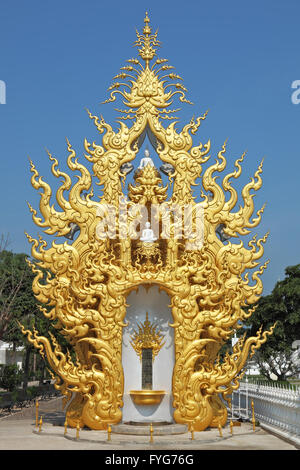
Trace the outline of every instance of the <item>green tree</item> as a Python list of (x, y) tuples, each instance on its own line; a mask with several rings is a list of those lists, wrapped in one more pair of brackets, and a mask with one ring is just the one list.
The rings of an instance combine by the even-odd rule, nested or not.
[(18, 321), (24, 324), (24, 326), (30, 326), (40, 315), (37, 302), (32, 291), (32, 283), (34, 276), (31, 269), (26, 262), (27, 254), (16, 254), (3, 249), (0, 253), (0, 283), (1, 287), (0, 296), (0, 339), (13, 344), (14, 351), (19, 346), (24, 346), (23, 377), (23, 387), (26, 388), (28, 382), (30, 370), (30, 361), (34, 348), (25, 339), (19, 328)]
[(32, 283), (34, 276), (31, 269), (26, 262), (27, 254), (17, 254), (4, 250), (0, 254), (0, 278), (2, 281), (2, 289), (0, 293), (0, 339), (6, 341), (15, 343), (17, 345), (23, 344), (22, 340), (23, 336), (21, 333), (17, 322), (20, 321), (27, 325), (31, 324), (32, 319), (36, 318), (39, 314), (38, 304), (32, 291)]
[(32, 330), (33, 326), (37, 329), (40, 335), (45, 336), (49, 338), (49, 331), (53, 334), (63, 349), (70, 347), (64, 337), (40, 311), (39, 304), (34, 295), (32, 289), (32, 283), (35, 276), (31, 268), (26, 262), (27, 254), (17, 254), (1, 249), (0, 255), (0, 339), (13, 344), (14, 349), (19, 346), (24, 346), (23, 371), (23, 388), (26, 389), (33, 367), (35, 368), (35, 378), (42, 381), (45, 376), (48, 365), (45, 359), (40, 356), (35, 349), (28, 341), (21, 331), (18, 322), (22, 323), (26, 329)]
[(7, 333), (9, 328), (10, 322), (14, 314), (14, 309), (18, 301), (18, 295), (26, 282), (26, 278), (28, 271), (24, 265), (25, 255), (15, 255), (9, 251), (5, 250), (1, 250), (0, 253), (0, 339), (2, 340)]
[(9, 365), (0, 365), (0, 387), (10, 392), (13, 392), (20, 384), (22, 380), (22, 374), (17, 365), (13, 364)]
[(294, 341), (300, 340), (300, 264), (294, 266), (290, 266), (285, 269), (285, 280), (277, 282), (271, 294), (263, 297), (258, 302), (256, 310), (250, 318), (248, 322), (250, 326), (248, 333), (249, 336), (253, 336), (260, 326), (265, 330), (269, 328), (273, 324), (277, 322), (273, 333), (255, 354), (255, 358), (259, 365), (261, 373), (267, 378), (271, 380), (273, 374), (280, 380), (284, 380), (295, 375), (300, 372), (300, 365), (294, 362), (292, 355), (295, 351), (292, 347)]

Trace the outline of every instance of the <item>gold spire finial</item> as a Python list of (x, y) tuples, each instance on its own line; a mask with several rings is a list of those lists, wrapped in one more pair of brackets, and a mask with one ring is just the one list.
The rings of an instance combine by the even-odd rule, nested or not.
[(149, 26), (150, 20), (148, 16), (148, 12), (146, 10), (144, 21), (145, 25), (143, 31), (144, 34), (149, 35), (151, 32), (151, 27)]
[[(127, 61), (130, 64), (120, 68), (122, 72), (114, 77), (115, 82), (109, 87), (110, 97), (102, 103), (108, 103), (116, 100), (116, 95), (120, 94), (124, 98), (123, 102), (130, 110), (117, 110), (126, 113), (120, 119), (125, 120), (130, 119), (134, 119), (136, 110), (141, 116), (146, 112), (155, 116), (160, 115), (161, 119), (178, 119), (173, 113), (179, 111), (181, 108), (171, 109), (167, 109), (173, 101), (173, 96), (177, 95), (181, 102), (192, 104), (184, 95), (187, 91), (181, 82), (174, 80), (182, 80), (181, 76), (169, 71), (175, 67), (167, 64), (168, 60), (163, 58), (158, 58), (156, 51), (161, 44), (157, 37), (158, 31), (152, 32), (148, 11), (145, 11), (144, 26), (140, 33), (136, 28), (136, 34), (137, 38), (133, 46), (138, 48), (138, 54), (145, 63), (145, 65), (137, 58), (132, 58)], [(128, 82), (123, 82), (124, 78)], [(121, 83), (118, 79), (122, 79)]]
[(148, 16), (148, 12), (146, 10), (144, 21), (145, 25), (143, 29), (143, 35), (136, 31), (137, 36), (137, 40), (135, 43), (136, 46), (143, 46), (139, 50), (139, 54), (146, 63), (147, 68), (150, 60), (151, 61), (155, 55), (156, 49), (152, 46), (159, 46), (160, 44), (157, 38), (157, 32), (151, 35), (151, 27), (149, 26), (150, 20)]

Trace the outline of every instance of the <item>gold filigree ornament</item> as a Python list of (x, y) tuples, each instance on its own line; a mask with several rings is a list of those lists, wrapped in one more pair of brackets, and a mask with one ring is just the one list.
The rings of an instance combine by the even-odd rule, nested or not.
[(153, 361), (165, 343), (166, 342), (162, 342), (164, 337), (160, 331), (156, 331), (157, 328), (156, 325), (151, 323), (148, 318), (148, 311), (146, 314), (146, 319), (143, 324), (138, 324), (138, 332), (134, 330), (134, 333), (131, 337), (130, 343), (142, 362), (142, 349), (152, 349), (152, 359)]
[[(166, 62), (155, 54), (160, 44), (156, 33), (152, 34), (147, 14), (143, 34), (137, 33), (138, 58), (130, 59), (115, 78), (107, 102), (114, 102), (119, 95), (126, 109), (121, 111), (117, 132), (102, 118), (87, 112), (102, 137), (102, 144), (84, 140), (85, 157), (92, 166), (92, 172), (76, 158), (76, 153), (67, 139), (67, 164), (71, 172), (76, 172), (77, 181), (59, 169), (57, 159), (48, 151), (53, 175), (62, 182), (55, 195), (59, 210), (50, 203), (52, 190), (31, 161), (31, 183), (40, 193), (40, 215), (29, 205), (33, 220), (46, 234), (57, 237), (49, 246), (41, 237), (35, 239), (27, 234), (35, 264), (30, 263), (34, 272), (33, 291), (38, 301), (45, 305), (41, 310), (63, 334), (73, 349), (76, 357), (64, 352), (53, 336), (48, 338), (21, 327), (29, 342), (46, 356), (55, 381), (55, 387), (70, 401), (66, 413), (69, 427), (86, 426), (92, 429), (103, 429), (122, 420), (124, 384), (122, 361), (122, 337), (126, 314), (126, 299), (130, 291), (141, 285), (158, 285), (170, 295), (173, 321), (170, 327), (174, 329), (175, 357), (172, 384), (174, 419), (177, 423), (193, 424), (194, 431), (204, 430), (209, 426), (217, 427), (226, 423), (227, 410), (220, 396), (226, 397), (237, 387), (244, 372), (248, 355), (266, 341), (273, 329), (239, 341), (222, 360), (218, 352), (251, 313), (246, 307), (257, 302), (263, 290), (261, 276), (268, 263), (258, 267), (258, 261), (262, 256), (267, 235), (259, 240), (256, 236), (246, 244), (231, 241), (247, 234), (260, 223), (264, 207), (254, 214), (253, 192), (261, 187), (262, 162), (251, 180), (242, 190), (242, 202), (234, 212), (239, 197), (231, 182), (240, 176), (244, 154), (235, 161), (235, 169), (219, 180), (226, 167), (226, 141), (218, 153), (215, 161), (203, 171), (203, 165), (210, 160), (210, 142), (193, 145), (193, 138), (207, 114), (190, 120), (179, 132), (175, 127), (177, 109), (169, 108), (176, 97), (182, 103), (189, 103), (182, 80)], [(203, 210), (203, 243), (194, 245), (187, 234), (178, 235), (179, 216), (173, 214), (152, 246), (139, 244), (136, 227), (130, 224), (134, 215), (129, 211), (139, 199), (144, 204), (161, 204), (171, 212), (174, 205), (193, 208), (189, 214), (192, 230), (195, 225), (195, 212), (200, 206)], [(145, 133), (150, 136), (159, 157), (167, 167), (171, 193), (169, 198), (157, 172), (147, 166), (137, 173), (136, 184), (129, 187), (128, 198), (121, 189), (126, 179), (126, 169), (136, 157)], [(106, 221), (109, 206), (119, 215), (115, 228)], [(92, 178), (97, 179), (102, 191), (99, 201), (93, 193)], [(100, 223), (108, 227), (109, 236), (103, 239), (96, 234)], [(202, 202), (196, 202), (192, 189), (198, 180), (201, 186), (198, 196)], [(168, 216), (159, 212), (157, 216), (159, 228)], [(158, 250), (142, 258), (142, 250)], [(125, 205), (129, 208), (126, 217), (122, 211)], [(247, 271), (254, 268), (251, 277)]]
[(163, 265), (161, 258), (161, 253), (157, 242), (148, 243), (138, 242), (137, 247), (135, 251), (136, 255), (136, 259), (134, 265), (136, 267), (141, 271), (146, 272), (150, 271), (155, 272)]

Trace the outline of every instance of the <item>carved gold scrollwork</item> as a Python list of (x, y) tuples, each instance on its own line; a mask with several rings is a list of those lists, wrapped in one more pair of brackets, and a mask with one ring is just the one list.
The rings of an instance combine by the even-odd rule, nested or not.
[[(191, 424), (198, 430), (226, 423), (226, 409), (219, 396), (226, 397), (238, 384), (243, 374), (248, 356), (265, 341), (272, 330), (238, 342), (231, 353), (220, 359), (218, 355), (221, 347), (254, 311), (245, 308), (257, 301), (262, 292), (261, 276), (268, 263), (257, 265), (263, 253), (267, 235), (262, 238), (253, 237), (247, 245), (237, 240), (259, 224), (263, 211), (254, 212), (253, 193), (261, 187), (262, 163), (250, 181), (242, 190), (242, 205), (234, 212), (239, 197), (231, 182), (240, 176), (244, 153), (235, 163), (235, 170), (219, 180), (226, 167), (226, 141), (222, 146), (214, 163), (209, 163), (211, 146), (210, 141), (193, 146), (193, 139), (208, 114), (192, 119), (179, 131), (175, 128), (177, 108), (169, 108), (176, 97), (182, 103), (189, 103), (182, 80), (167, 62), (155, 54), (159, 44), (157, 33), (152, 34), (147, 14), (143, 34), (137, 33), (138, 58), (129, 60), (110, 88), (110, 95), (106, 102), (114, 102), (119, 95), (126, 109), (122, 111), (117, 132), (103, 119), (88, 113), (102, 139), (101, 144), (84, 140), (85, 157), (92, 166), (92, 173), (77, 159), (75, 151), (67, 139), (67, 166), (77, 177), (75, 184), (69, 175), (58, 168), (58, 160), (48, 151), (53, 176), (61, 181), (56, 196), (59, 210), (51, 204), (52, 190), (31, 161), (31, 183), (40, 193), (40, 215), (29, 205), (34, 223), (48, 234), (57, 236), (49, 245), (45, 240), (27, 235), (35, 262), (29, 262), (35, 275), (33, 291), (38, 301), (45, 305), (41, 310), (63, 334), (74, 350), (75, 358), (62, 350), (54, 337), (40, 336), (37, 331), (22, 330), (29, 340), (47, 359), (55, 381), (55, 387), (60, 390), (69, 404), (67, 410), (68, 421), (72, 427), (79, 422), (93, 429), (104, 429), (122, 418), (124, 383), (122, 363), (122, 334), (126, 321), (126, 297), (131, 290), (142, 284), (157, 284), (169, 294), (171, 302), (175, 343), (175, 364), (172, 383), (174, 418), (176, 422)], [(203, 244), (187, 246), (186, 235), (176, 236), (181, 217), (173, 215), (155, 242), (147, 243), (138, 240), (135, 229), (130, 226), (131, 219), (124, 216), (123, 208), (137, 203), (162, 205), (170, 211), (174, 205), (193, 207), (188, 216), (194, 228), (196, 221), (194, 213), (200, 198), (203, 209)], [(150, 165), (135, 172), (134, 183), (128, 187), (128, 201), (122, 189), (126, 179), (125, 165), (133, 162), (139, 150), (138, 143), (144, 131), (151, 135), (158, 156), (169, 169), (168, 178), (172, 192), (169, 199), (159, 171)], [(107, 222), (108, 207), (119, 216), (114, 227)], [(97, 179), (102, 191), (99, 202), (93, 186), (93, 178)], [(167, 216), (166, 211), (157, 216), (160, 227)], [(108, 227), (106, 235), (98, 237), (99, 226)], [(201, 188), (193, 193), (199, 179)]]

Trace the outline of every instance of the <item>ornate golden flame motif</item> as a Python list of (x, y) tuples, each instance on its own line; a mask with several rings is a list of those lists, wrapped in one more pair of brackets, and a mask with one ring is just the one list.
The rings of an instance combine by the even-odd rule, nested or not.
[[(251, 284), (246, 270), (257, 267), (267, 235), (260, 239), (254, 237), (245, 247), (243, 242), (221, 241), (217, 233), (220, 226), (229, 239), (247, 234), (260, 223), (263, 208), (254, 214), (253, 193), (261, 187), (262, 162), (251, 180), (242, 190), (243, 204), (233, 213), (239, 195), (230, 182), (240, 176), (244, 154), (235, 161), (235, 170), (225, 176), (220, 184), (216, 181), (226, 167), (226, 141), (218, 153), (216, 161), (203, 172), (202, 167), (210, 158), (210, 142), (193, 146), (192, 135), (196, 134), (207, 113), (187, 123), (179, 133), (175, 128), (175, 109), (169, 109), (175, 97), (184, 103), (188, 103), (181, 77), (172, 72), (167, 60), (157, 58), (156, 49), (159, 45), (156, 33), (152, 35), (147, 14), (143, 34), (137, 33), (136, 45), (141, 59), (130, 59), (116, 79), (110, 90), (109, 102), (113, 102), (119, 94), (126, 108), (121, 115), (117, 132), (101, 117), (88, 113), (102, 137), (102, 145), (85, 141), (86, 159), (92, 163), (92, 173), (102, 187), (100, 202), (93, 201), (92, 177), (90, 171), (79, 161), (69, 141), (67, 163), (70, 170), (78, 172), (75, 184), (69, 175), (58, 168), (58, 161), (48, 152), (52, 165), (52, 175), (63, 180), (55, 196), (61, 210), (57, 210), (50, 203), (52, 192), (31, 161), (32, 185), (41, 193), (40, 206), (41, 218), (29, 204), (34, 222), (47, 234), (68, 238), (53, 241), (50, 247), (40, 236), (37, 240), (27, 235), (36, 263), (31, 266), (36, 275), (33, 285), (34, 296), (43, 304), (42, 311), (66, 337), (76, 354), (76, 361), (64, 353), (54, 337), (50, 339), (21, 327), (29, 340), (47, 359), (56, 381), (54, 386), (64, 394), (67, 402), (75, 394), (67, 409), (68, 423), (75, 428), (78, 422), (93, 429), (102, 429), (121, 420), (123, 401), (122, 334), (126, 312), (126, 298), (130, 291), (143, 284), (156, 284), (168, 293), (171, 299), (175, 345), (175, 364), (172, 383), (174, 419), (177, 423), (193, 424), (194, 431), (226, 424), (227, 412), (220, 395), (226, 399), (233, 389), (238, 388), (248, 357), (265, 342), (271, 330), (247, 339), (241, 338), (223, 360), (219, 359), (219, 349), (254, 311), (242, 309), (257, 301), (262, 292), (261, 275), (267, 263), (254, 270)], [(168, 237), (160, 237), (154, 245), (160, 252), (159, 264), (148, 256), (146, 269), (141, 256), (137, 259), (137, 240), (133, 240), (134, 229), (126, 230), (131, 219), (118, 218), (115, 237), (99, 240), (96, 230), (105, 213), (105, 205), (112, 205), (120, 214), (124, 200), (122, 185), (126, 180), (124, 165), (134, 160), (139, 150), (139, 139), (144, 131), (153, 137), (159, 158), (170, 166), (169, 181), (172, 193), (168, 200), (158, 174), (148, 166), (139, 171), (135, 186), (130, 186), (128, 204), (129, 208), (139, 199), (147, 203), (164, 203), (167, 207), (203, 204), (204, 212), (204, 243), (200, 250), (184, 250), (186, 239), (174, 237), (177, 220), (173, 217)], [(196, 203), (191, 190), (197, 178), (201, 178), (201, 203)], [(72, 240), (70, 232), (76, 226), (79, 236)], [(161, 122), (165, 119), (173, 120), (166, 128)], [(133, 121), (129, 128), (123, 120)]]
[(138, 332), (134, 330), (134, 333), (131, 337), (130, 343), (142, 361), (142, 349), (152, 349), (152, 357), (154, 362), (155, 357), (158, 353), (165, 343), (162, 342), (164, 338), (160, 331), (156, 331), (157, 326), (151, 323), (148, 318), (148, 313), (146, 313), (146, 321), (142, 324), (138, 324)]

